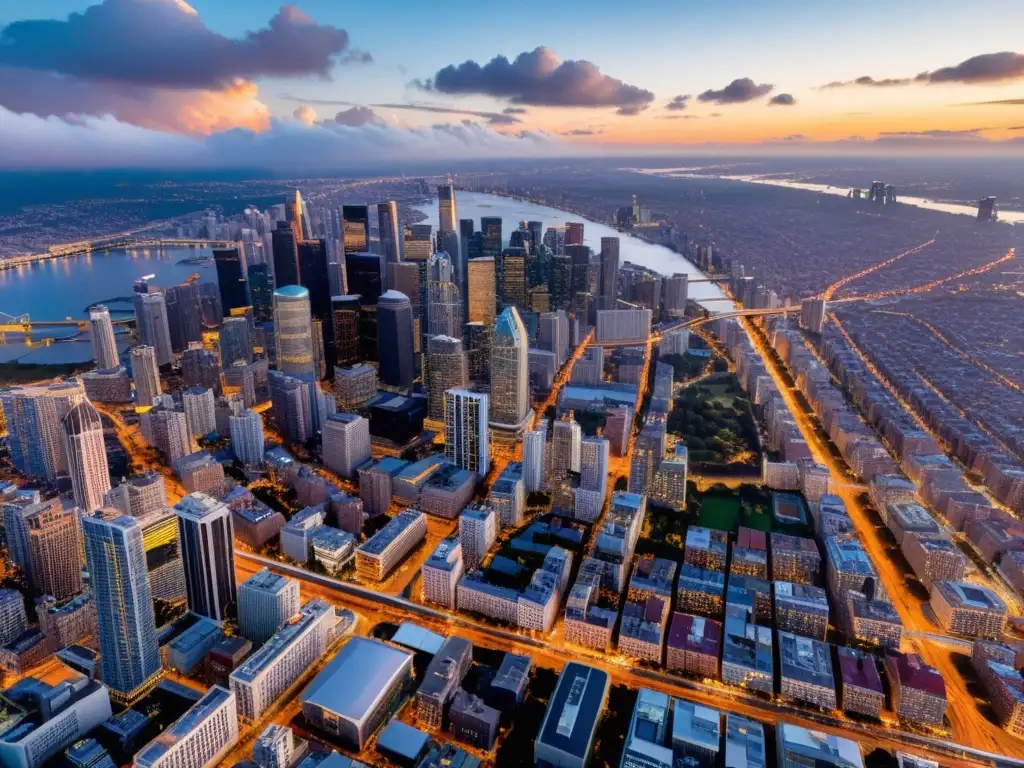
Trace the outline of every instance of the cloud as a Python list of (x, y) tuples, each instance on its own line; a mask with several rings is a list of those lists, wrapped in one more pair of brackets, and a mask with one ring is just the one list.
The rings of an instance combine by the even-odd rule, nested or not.
[(501, 113), (455, 108), (438, 105), (410, 103), (383, 103), (371, 105), (374, 107), (384, 109), (394, 109), (427, 112), (443, 114), (450, 114), (463, 115), (485, 119), (492, 125), (509, 125), (523, 122), (514, 115), (526, 112), (511, 113), (505, 109)]
[(967, 84), (990, 83), (1016, 79), (1024, 77), (1024, 55), (1010, 51), (978, 55), (967, 59), (954, 66), (946, 67), (930, 72), (924, 72), (915, 77), (915, 81), (932, 84), (941, 83), (958, 83)]
[(801, 134), (791, 134), (783, 137), (783, 141), (808, 141), (808, 136)]
[[(231, 39), (208, 28), (192, 8), (181, 0), (106, 0), (79, 13), (72, 13), (64, 20), (28, 20), (12, 22), (0, 31), (0, 65), (54, 73), (84, 79), (170, 89), (222, 89), (232, 86), (237, 80), (265, 77), (329, 76), (334, 63), (350, 51), (348, 34), (344, 29), (316, 23), (293, 5), (283, 5), (266, 27)], [(356, 59), (365, 61), (365, 54), (357, 53)]]
[(375, 113), (373, 109), (363, 106), (356, 106), (349, 109), (338, 112), (333, 119), (336, 124), (345, 126), (356, 127), (368, 125), (374, 125), (381, 126), (387, 123)]
[(671, 120), (692, 120), (699, 119), (699, 115), (689, 114), (673, 114), (671, 115), (663, 115), (657, 116), (658, 119)]
[(909, 84), (913, 81), (908, 78), (892, 78), (876, 79), (870, 76), (862, 76), (853, 80), (847, 81), (834, 81), (819, 87), (820, 90), (834, 89), (848, 87), (865, 87), (884, 88), (904, 86)]
[(604, 132), (602, 129), (588, 128), (586, 129), (574, 129), (561, 132), (561, 135), (566, 136), (585, 136), (598, 135)]
[(998, 105), (1017, 106), (1024, 106), (1024, 99), (1006, 99), (1002, 100), (975, 102), (957, 105), (958, 106), (994, 106)]
[(506, 115), (510, 115), (527, 114), (527, 109), (520, 107), (508, 107), (504, 109), (503, 108), (502, 113)]
[(692, 97), (689, 95), (677, 95), (665, 105), (665, 109), (671, 111), (679, 111), (687, 109), (687, 103)]
[(769, 84), (756, 84), (749, 78), (741, 78), (733, 81), (722, 90), (706, 90), (697, 96), (698, 101), (706, 103), (712, 103), (720, 105), (736, 104), (749, 102), (768, 94), (773, 90), (774, 86)]
[(318, 116), (316, 111), (310, 106), (306, 104), (301, 104), (293, 113), (293, 117), (297, 120), (306, 124), (311, 125), (315, 123)]
[(413, 85), (422, 89), (454, 95), (479, 94), (507, 100), (515, 104), (542, 106), (585, 107), (637, 107), (650, 104), (654, 98), (654, 93), (601, 73), (596, 65), (588, 61), (562, 60), (550, 48), (538, 47), (532, 51), (521, 53), (511, 62), (504, 56), (498, 55), (482, 66), (471, 60), (439, 70), (433, 78), (425, 81), (413, 81)]
[(790, 93), (782, 93), (771, 98), (768, 102), (769, 106), (792, 106), (796, 104), (796, 100)]
[(619, 107), (616, 111), (616, 115), (627, 116), (636, 116), (647, 109), (649, 105), (631, 105), (629, 106), (625, 106)]
[(993, 130), (989, 128), (974, 128), (960, 130), (938, 129), (932, 129), (917, 131), (890, 131), (880, 132), (878, 136), (879, 140), (903, 139), (957, 141), (985, 141), (984, 137), (980, 135), (982, 131)]

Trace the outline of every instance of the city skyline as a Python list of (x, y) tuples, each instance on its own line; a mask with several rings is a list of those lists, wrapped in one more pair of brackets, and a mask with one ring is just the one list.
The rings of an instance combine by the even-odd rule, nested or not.
[[(90, 167), (98, 165), (229, 167), (314, 167), (416, 159), (428, 151), (436, 158), (626, 155), (712, 151), (854, 153), (906, 151), (1011, 153), (1019, 147), (1020, 82), (1024, 77), (1024, 55), (1015, 52), (1014, 28), (1024, 21), (1024, 10), (1010, 0), (992, 0), (984, 14), (964, 14), (955, 2), (904, 2), (894, 9), (878, 0), (821, 11), (808, 0), (724, 8), (706, 1), (683, 5), (651, 0), (624, 17), (609, 4), (530, 4), (513, 15), (489, 8), (482, 17), (461, 12), (461, 0), (446, 2), (456, 46), (438, 47), (411, 33), (427, 9), (402, 9), (404, 26), (381, 24), (388, 11), (338, 7), (318, 0), (281, 8), (266, 0), (238, 6), (206, 0), (64, 0), (48, 4), (49, 20), (9, 8), (0, 11), (0, 110), (10, 137), (0, 154), (0, 167)], [(479, 23), (500, 29), (518, 45), (495, 44), (471, 31)], [(172, 56), (149, 54), (184, 46), (197, 52), (187, 66)], [(135, 30), (131, 45), (118, 44), (122, 30)], [(542, 16), (549, 32), (540, 34), (531, 20)], [(630, 55), (639, 45), (647, 55)]]

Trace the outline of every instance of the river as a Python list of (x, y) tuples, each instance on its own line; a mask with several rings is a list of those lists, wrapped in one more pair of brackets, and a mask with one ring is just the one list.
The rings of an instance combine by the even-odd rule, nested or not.
[[(154, 284), (168, 286), (182, 282), (196, 272), (203, 282), (217, 281), (214, 264), (183, 264), (182, 260), (213, 253), (199, 249), (168, 248), (156, 250), (121, 250), (41, 261), (18, 268), (0, 271), (0, 312), (16, 317), (25, 314), (36, 320), (82, 319), (87, 316), (86, 307), (93, 303), (131, 295), (134, 282), (144, 275), (154, 275)], [(482, 216), (502, 217), (505, 242), (522, 220), (541, 220), (544, 227), (564, 225), (568, 221), (584, 221), (584, 242), (599, 252), (601, 236), (620, 237), (620, 259), (644, 266), (664, 274), (685, 273), (695, 279), (702, 276), (698, 269), (680, 255), (663, 246), (652, 244), (599, 223), (552, 208), (503, 197), (476, 193), (460, 192), (457, 199), (458, 215), (463, 218), (473, 218), (478, 228)], [(83, 340), (57, 343), (49, 347), (28, 348), (23, 344), (0, 345), (0, 362), (18, 361), (25, 363), (66, 363), (88, 361), (91, 357), (91, 346), (84, 335)], [(725, 297), (717, 285), (705, 283), (690, 286), (689, 295), (696, 300)], [(429, 224), (438, 225), (437, 204), (419, 206)], [(111, 303), (113, 318), (128, 316), (129, 303)], [(52, 337), (75, 335), (74, 328), (39, 332)], [(729, 302), (714, 302), (707, 305), (714, 311), (726, 310)]]

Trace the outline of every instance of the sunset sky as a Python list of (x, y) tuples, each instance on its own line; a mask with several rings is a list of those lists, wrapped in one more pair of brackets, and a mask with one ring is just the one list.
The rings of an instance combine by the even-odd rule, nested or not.
[(301, 165), (303, 146), (342, 163), (345, 156), (485, 156), (679, 150), (711, 145), (781, 145), (813, 150), (854, 144), (1019, 151), (1024, 141), (1024, 54), (1015, 53), (1024, 23), (1024, 2), (1001, 0), (972, 5), (944, 0), (775, 0), (615, 0), (521, 0), (505, 4), (460, 0), (426, 2), (305, 0), (295, 7), (265, 0), (49, 0), (0, 4), (0, 126), (12, 139), (0, 152), (0, 165), (146, 163), (155, 155), (198, 164), (238, 164), (246, 158), (293, 152)]

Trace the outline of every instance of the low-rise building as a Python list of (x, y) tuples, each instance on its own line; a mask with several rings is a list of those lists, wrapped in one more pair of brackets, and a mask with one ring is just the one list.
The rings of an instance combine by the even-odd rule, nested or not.
[(767, 764), (766, 753), (764, 726), (759, 722), (734, 713), (727, 713), (726, 721), (725, 768), (765, 768)]
[(354, 557), (356, 548), (356, 540), (353, 534), (327, 525), (323, 525), (313, 530), (311, 538), (311, 546), (314, 559), (324, 570), (330, 576), (335, 576), (341, 572), (347, 564), (351, 562)]
[(420, 497), (420, 508), (426, 513), (446, 519), (454, 519), (471, 502), (478, 478), (475, 472), (451, 464), (445, 464), (424, 483)]
[(683, 765), (692, 766), (696, 768), (714, 768), (718, 763), (721, 734), (721, 713), (717, 710), (678, 699), (672, 699), (672, 716), (671, 745), (674, 755), (682, 760)]
[(205, 660), (206, 654), (223, 636), (223, 632), (220, 626), (212, 620), (202, 617), (164, 647), (165, 665), (183, 675), (188, 675)]
[(625, 604), (622, 613), (619, 632), (619, 649), (622, 654), (634, 658), (660, 664), (662, 660), (662, 649), (668, 614), (668, 604), (660, 597), (651, 597), (641, 603), (630, 601)]
[(432, 659), (425, 672), (416, 694), (415, 701), (417, 720), (428, 729), (439, 729), (442, 724), (446, 708), (453, 697), (471, 665), (473, 645), (470, 641), (457, 636), (450, 636)]
[(779, 655), (780, 692), (783, 696), (810, 704), (826, 710), (836, 709), (836, 691), (831, 659), (831, 646), (823, 642), (787, 632), (778, 631)]
[(819, 768), (865, 768), (860, 746), (857, 742), (841, 737), (807, 729), (787, 723), (781, 723), (776, 728), (776, 739), (778, 768), (803, 768), (809, 765), (813, 765)]
[(361, 577), (377, 581), (383, 581), (403, 558), (425, 539), (427, 529), (425, 515), (419, 510), (410, 508), (396, 515), (379, 531), (356, 550), (356, 570)]
[(764, 580), (768, 578), (768, 561), (767, 538), (765, 532), (741, 526), (738, 531), (737, 540), (733, 547), (729, 573), (741, 576), (749, 576)]
[(859, 714), (878, 719), (885, 704), (885, 695), (875, 656), (852, 648), (839, 646), (837, 650), (840, 670), (840, 705), (844, 712)]
[(678, 565), (675, 561), (665, 559), (646, 556), (637, 558), (629, 585), (628, 600), (639, 602), (657, 596), (671, 604)]
[(772, 631), (768, 628), (751, 623), (752, 615), (747, 609), (729, 606), (726, 611), (724, 630), (721, 672), (723, 682), (764, 692), (770, 695), (774, 687), (774, 676)]
[(479, 571), (474, 571), (463, 576), (459, 581), (457, 587), (456, 599), (459, 610), (476, 613), (514, 625), (518, 624), (518, 603), (520, 594), (517, 590), (493, 584), (487, 583)]
[(190, 709), (135, 756), (134, 768), (177, 768), (181, 766), (203, 766), (215, 764), (228, 753), (240, 738), (235, 693), (215, 685)]
[(569, 662), (563, 668), (534, 743), (535, 761), (539, 764), (546, 764), (568, 768), (585, 768), (592, 752), (600, 720), (607, 701), (610, 685), (609, 675), (604, 671), (575, 662)]
[(957, 634), (974, 637), (997, 638), (1001, 636), (1005, 627), (1007, 616), (1007, 606), (994, 591), (981, 585), (950, 581), (935, 581), (931, 591), (930, 607), (944, 630)]
[(533, 664), (529, 657), (510, 653), (506, 653), (496, 675), (492, 680), (486, 697), (489, 705), (504, 712), (512, 711), (522, 704), (528, 687)]
[(501, 712), (489, 706), (480, 697), (459, 688), (451, 703), (449, 717), (452, 733), (456, 739), (488, 753), (493, 748), (500, 729)]
[(666, 667), (670, 670), (683, 672), (705, 678), (717, 679), (719, 675), (719, 660), (722, 632), (721, 622), (689, 614), (677, 612), (673, 614), (667, 640)]

